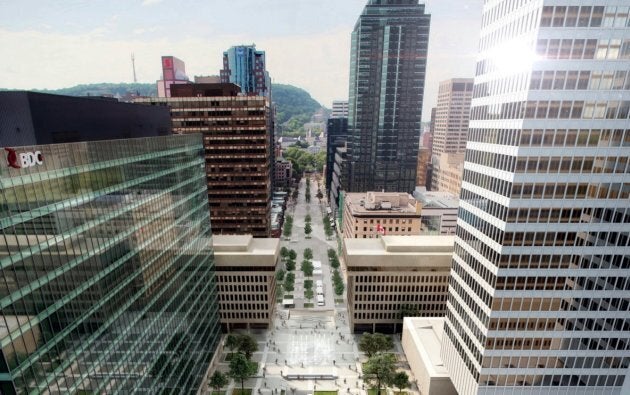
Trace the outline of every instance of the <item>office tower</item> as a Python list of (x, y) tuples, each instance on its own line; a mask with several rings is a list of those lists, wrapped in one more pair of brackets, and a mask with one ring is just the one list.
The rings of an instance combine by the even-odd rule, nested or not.
[(472, 97), (473, 79), (463, 78), (444, 80), (439, 85), (438, 98), (435, 116), (432, 147), (434, 156), (446, 153), (460, 153), (465, 152), (468, 132), (468, 126), (470, 110), (470, 105)]
[(0, 247), (2, 311), (0, 336), (3, 343), (0, 388), (2, 394), (42, 393), (65, 394), (196, 393), (199, 388), (207, 388), (206, 374), (221, 337), (205, 179), (201, 135), (152, 137), (44, 145), (16, 146), (20, 139), (15, 132), (12, 136), (3, 135), (0, 169)]
[(329, 194), (329, 202), (334, 215), (341, 225), (343, 218), (343, 192), (345, 189), (343, 181), (348, 179), (347, 173), (349, 168), (345, 164), (347, 160), (347, 150), (346, 146), (340, 146), (335, 148), (333, 166), (332, 179)]
[(171, 134), (171, 124), (168, 110), (118, 102), (117, 99), (97, 97), (77, 97), (22, 91), (0, 91), (0, 144), (7, 146), (23, 146), (139, 137), (147, 137)]
[(242, 92), (249, 95), (258, 96), (263, 96), (271, 99), (271, 82), (269, 74), (266, 70), (265, 52), (257, 50), (255, 45), (241, 45), (232, 47), (223, 53), (223, 69), (220, 71), (221, 83), (232, 83), (240, 86)]
[(270, 237), (271, 185), (273, 175), (271, 165), (273, 148), (271, 111), (268, 99), (260, 96), (237, 96), (241, 89), (235, 84), (189, 84), (172, 86), (172, 98), (137, 98), (136, 103), (158, 106), (167, 106), (170, 110), (174, 134), (192, 134), (201, 133), (204, 141), (208, 195), (213, 230), (213, 234), (251, 234), (255, 237)]
[(418, 153), (417, 169), (416, 182), (416, 186), (426, 186), (427, 182), (428, 166), (431, 160), (431, 151), (427, 148), (420, 146)]
[(348, 101), (336, 100), (332, 102), (332, 109), (331, 118), (347, 118), (348, 116)]
[(330, 191), (334, 168), (334, 163), (336, 148), (345, 146), (347, 140), (348, 128), (348, 119), (344, 117), (339, 117), (337, 118), (332, 118), (328, 119), (327, 124), (326, 158), (325, 179), (325, 183), (326, 191)]
[(628, 245), (630, 180), (628, 173), (630, 130), (630, 35), (627, 1), (542, 1), (485, 2), (461, 195), (459, 217), (442, 356), (459, 394), (539, 394), (618, 395), (630, 393), (628, 378), (630, 331), (628, 288), (630, 273), (630, 249)]
[(190, 82), (185, 70), (185, 63), (181, 60), (173, 56), (162, 56), (162, 79), (157, 81), (158, 97), (171, 97), (171, 85), (178, 84), (189, 84)]
[(355, 26), (351, 40), (348, 130), (348, 179), (344, 186), (351, 192), (365, 192), (369, 190), (383, 190), (395, 192), (412, 192), (415, 187), (418, 149), (421, 127), (421, 117), (429, 31), (430, 15), (424, 13), (424, 4), (418, 4), (418, 0), (369, 0)]

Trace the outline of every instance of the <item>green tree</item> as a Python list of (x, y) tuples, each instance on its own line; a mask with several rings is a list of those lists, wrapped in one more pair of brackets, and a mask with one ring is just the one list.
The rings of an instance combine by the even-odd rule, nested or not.
[(399, 371), (398, 373), (397, 371), (391, 381), (391, 385), (396, 388), (398, 388), (398, 393), (402, 392), (402, 390), (407, 388), (410, 386), (409, 379), (407, 373), (403, 371)]
[(305, 248), (303, 255), (305, 259), (309, 260), (313, 259), (313, 252), (311, 248)]
[(335, 250), (331, 248), (330, 247), (327, 251), (327, 252), (329, 259), (333, 259), (332, 258), (337, 256), (337, 255)]
[(343, 282), (339, 282), (334, 284), (334, 291), (337, 296), (341, 296), (343, 294), (344, 290), (344, 286)]
[(218, 392), (229, 383), (227, 376), (223, 373), (217, 370), (213, 374), (210, 378), (210, 382), (209, 383), (211, 387), (212, 388), (217, 392)]
[(258, 350), (258, 345), (255, 339), (251, 335), (247, 334), (242, 334), (230, 333), (226, 338), (225, 346), (232, 351), (236, 350), (239, 353), (245, 355), (247, 359), (251, 359), (251, 355)]
[(318, 190), (317, 194), (316, 195), (316, 196), (319, 200), (321, 204), (321, 200), (323, 199), (323, 194), (321, 190)]
[(297, 258), (297, 254), (295, 250), (291, 249), (289, 252), (289, 257), (291, 260), (295, 260)]
[(239, 338), (238, 334), (235, 333), (231, 333), (227, 335), (225, 342), (225, 347), (227, 348), (232, 352), (238, 349), (239, 342)]
[(375, 333), (371, 334), (366, 332), (360, 338), (358, 346), (359, 350), (366, 354), (367, 357), (370, 358), (376, 355), (381, 354), (392, 349), (393, 345), (392, 339), (390, 337), (380, 333)]
[(295, 275), (291, 272), (288, 272), (285, 278), (284, 286), (285, 290), (290, 292), (294, 290)]
[(311, 222), (312, 220), (311, 216), (309, 215), (311, 214), (307, 214), (305, 217), (305, 222)]
[(333, 269), (338, 269), (340, 265), (339, 260), (336, 255), (330, 260), (330, 264)]
[(402, 304), (400, 308), (400, 317), (401, 319), (405, 317), (411, 317), (418, 316), (419, 312), (417, 308), (415, 306), (408, 304)]
[(379, 353), (368, 359), (368, 361), (363, 364), (363, 368), (364, 380), (371, 384), (372, 388), (376, 388), (377, 392), (377, 395), (380, 395), (382, 387), (386, 387), (390, 385), (396, 373), (395, 368), (396, 360), (394, 355), (390, 353)]
[(244, 393), (244, 381), (256, 374), (257, 370), (257, 363), (250, 361), (244, 354), (237, 353), (231, 359), (229, 365), (229, 371), (228, 375), (235, 380), (240, 381), (241, 385), (241, 393)]
[(276, 277), (277, 281), (282, 282), (283, 280), (285, 275), (285, 271), (282, 269), (281, 269), (276, 273)]
[(301, 263), (301, 271), (303, 271), (304, 275), (308, 277), (311, 277), (313, 274), (314, 267), (312, 262), (307, 260), (303, 260)]
[(311, 223), (306, 223), (306, 224), (304, 228), (304, 232), (307, 237), (308, 238), (312, 232), (312, 228), (310, 224)]
[(309, 301), (313, 299), (314, 295), (314, 293), (312, 289), (305, 289), (304, 292), (304, 297)]
[(312, 289), (313, 287), (313, 280), (311, 279), (308, 279), (304, 280), (304, 288), (307, 289)]
[(285, 265), (288, 272), (295, 270), (296, 264), (295, 260), (291, 259), (287, 261)]
[(287, 247), (283, 246), (280, 251), (280, 255), (283, 261), (285, 261), (288, 257), (289, 253), (289, 249), (288, 251)]

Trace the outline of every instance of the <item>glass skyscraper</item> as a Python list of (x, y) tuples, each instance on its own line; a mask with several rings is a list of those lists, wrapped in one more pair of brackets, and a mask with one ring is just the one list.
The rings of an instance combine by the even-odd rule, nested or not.
[(421, 128), (421, 118), (428, 45), (430, 15), (424, 13), (424, 4), (418, 4), (418, 0), (369, 0), (355, 26), (351, 40), (351, 53), (349, 98), (347, 168), (348, 179), (342, 183), (348, 192), (360, 192), (382, 190), (396, 192), (412, 192), (415, 188), (418, 151)]
[(195, 393), (202, 384), (220, 337), (220, 331), (202, 140), (199, 134), (4, 148), (0, 160), (0, 286), (2, 359), (0, 363), (0, 393), (103, 394), (158, 393), (181, 394)]
[(243, 93), (258, 96), (264, 96), (271, 100), (271, 82), (269, 74), (266, 70), (265, 51), (256, 50), (255, 45), (242, 45), (232, 47), (223, 53), (223, 68), (220, 72), (221, 82), (226, 83), (233, 83), (239, 85)]
[(575, 1), (561, 0), (484, 1), (482, 26), (463, 177), (454, 260), (451, 275), (442, 357), (460, 394), (531, 394), (621, 395), (630, 393), (628, 374), (630, 363), (630, 174), (630, 21), (628, 0)]

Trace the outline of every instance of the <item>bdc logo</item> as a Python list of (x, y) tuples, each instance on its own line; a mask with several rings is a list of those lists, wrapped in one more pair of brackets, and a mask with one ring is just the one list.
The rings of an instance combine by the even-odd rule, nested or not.
[(17, 169), (30, 167), (43, 164), (43, 156), (40, 151), (20, 153), (18, 154), (14, 149), (8, 148), (4, 148), (7, 152), (7, 162), (8, 166)]

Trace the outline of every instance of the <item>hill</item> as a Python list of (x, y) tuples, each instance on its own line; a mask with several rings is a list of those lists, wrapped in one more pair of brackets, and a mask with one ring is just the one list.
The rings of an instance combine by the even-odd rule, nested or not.
[(42, 90), (34, 89), (33, 91), (39, 92), (72, 96), (89, 96), (112, 95), (116, 97), (122, 97), (129, 93), (137, 93), (142, 96), (157, 96), (157, 89), (155, 83), (97, 83), (93, 84), (85, 84), (77, 85), (72, 87), (53, 90)]

